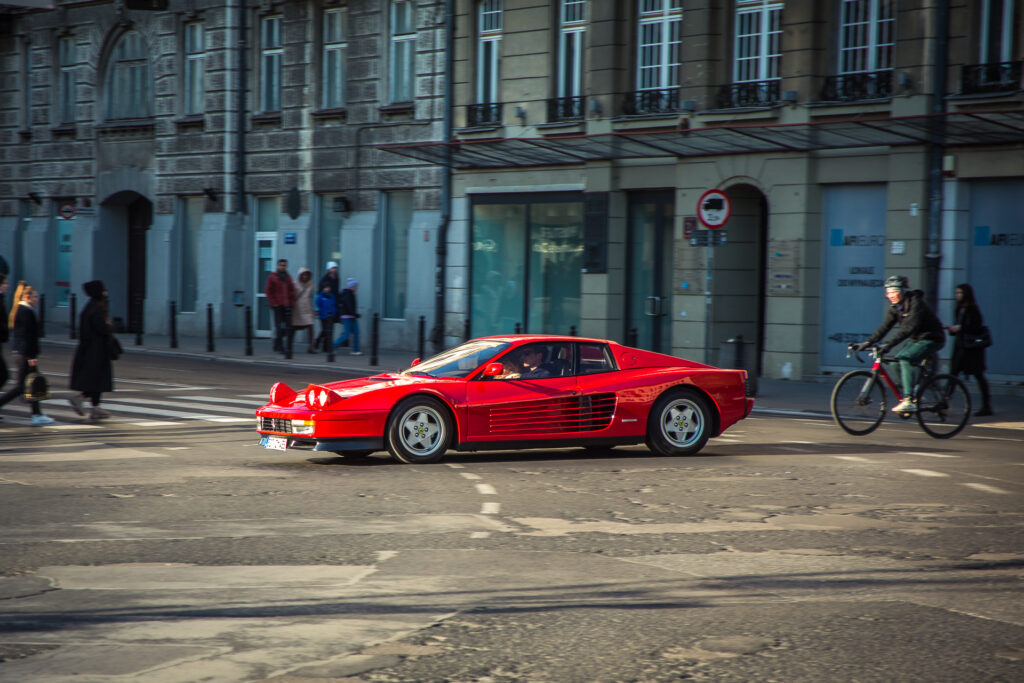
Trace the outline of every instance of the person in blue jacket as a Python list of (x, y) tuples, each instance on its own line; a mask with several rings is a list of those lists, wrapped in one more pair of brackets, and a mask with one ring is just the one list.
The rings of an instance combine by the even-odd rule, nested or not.
[(318, 319), (320, 320), (321, 330), (315, 344), (315, 348), (319, 348), (322, 342), (325, 351), (332, 342), (330, 328), (337, 316), (337, 303), (335, 295), (330, 285), (323, 282), (321, 291), (316, 298), (315, 303)]

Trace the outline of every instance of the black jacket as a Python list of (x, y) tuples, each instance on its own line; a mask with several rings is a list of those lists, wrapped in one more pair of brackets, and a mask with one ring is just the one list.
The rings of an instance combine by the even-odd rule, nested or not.
[(27, 360), (38, 358), (40, 348), (38, 322), (34, 310), (30, 307), (18, 304), (14, 320), (12, 351), (21, 355)]
[(340, 293), (338, 298), (339, 302), (338, 311), (340, 316), (347, 316), (358, 317), (355, 291), (349, 288), (344, 288)]
[(868, 345), (877, 343), (898, 323), (898, 330), (886, 343), (891, 347), (907, 339), (914, 341), (927, 341), (945, 342), (945, 332), (939, 319), (928, 305), (921, 290), (910, 290), (905, 292), (901, 302), (888, 308), (881, 324), (867, 341)]
[(0, 292), (0, 344), (6, 343), (9, 339), (9, 331), (7, 310), (4, 295)]
[(951, 363), (951, 370), (954, 374), (965, 373), (969, 375), (976, 375), (986, 370), (985, 348), (968, 349), (964, 347), (965, 337), (981, 335), (981, 329), (984, 324), (980, 309), (976, 304), (956, 309), (956, 324), (961, 327), (954, 337), (954, 348)]
[(69, 384), (70, 389), (86, 393), (99, 393), (113, 391), (113, 381), (112, 364), (109, 353), (109, 345), (113, 327), (107, 322), (107, 309), (103, 302), (91, 298), (80, 316), (80, 329), (79, 342), (74, 355)]

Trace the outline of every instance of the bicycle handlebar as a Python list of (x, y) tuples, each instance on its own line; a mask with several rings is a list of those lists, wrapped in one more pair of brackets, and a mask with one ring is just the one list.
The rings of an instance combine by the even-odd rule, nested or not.
[[(857, 349), (858, 344), (848, 343), (846, 358), (850, 358), (852, 356), (860, 363), (866, 362), (861, 358)], [(877, 345), (869, 347), (869, 352), (873, 358), (877, 359), (879, 356)]]

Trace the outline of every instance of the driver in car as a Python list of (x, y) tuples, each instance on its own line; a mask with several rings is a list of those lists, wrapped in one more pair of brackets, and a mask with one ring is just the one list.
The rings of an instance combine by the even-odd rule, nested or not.
[(539, 345), (532, 345), (524, 348), (519, 354), (519, 361), (511, 363), (505, 362), (503, 374), (496, 376), (501, 379), (530, 379), (552, 377), (551, 371), (543, 362), (545, 354), (544, 347)]

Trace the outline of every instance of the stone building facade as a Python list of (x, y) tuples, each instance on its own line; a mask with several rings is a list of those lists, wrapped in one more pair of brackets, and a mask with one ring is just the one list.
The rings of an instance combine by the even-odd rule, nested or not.
[(0, 8), (0, 159), (0, 251), (14, 277), (41, 286), (50, 319), (69, 315), (70, 296), (86, 281), (99, 277), (109, 285), (112, 314), (129, 330), (168, 334), (173, 301), (179, 334), (204, 335), (210, 306), (217, 336), (242, 336), (245, 306), (251, 307), (256, 335), (269, 335), (271, 320), (261, 289), (277, 258), (288, 258), (293, 278), (300, 266), (310, 268), (318, 281), (328, 261), (339, 261), (341, 277), (358, 279), (361, 312), (380, 314), (382, 347), (412, 348), (420, 315), (433, 325), (435, 264), (441, 209), (442, 168), (378, 150), (383, 143), (442, 140), (444, 129), (445, 4), (415, 0), (168, 0), (165, 9), (130, 9), (138, 4), (160, 8), (160, 3), (58, 0), (53, 9)]
[[(733, 364), (739, 336), (747, 353), (742, 363), (768, 377), (806, 377), (849, 369), (846, 343), (863, 340), (879, 324), (886, 304), (881, 283), (888, 274), (903, 274), (931, 297), (945, 323), (952, 322), (954, 285), (971, 281), (996, 339), (1012, 340), (1024, 335), (1016, 292), (1024, 291), (1024, 209), (1023, 8), (1011, 0), (892, 1), (888, 0), (625, 0), (618, 2), (503, 0), (456, 0), (454, 47), (454, 143), (405, 146), (395, 151), (454, 168), (451, 238), (447, 268), (449, 330), (468, 317), (473, 335), (522, 329), (634, 340), (641, 346), (709, 363)], [(1009, 342), (988, 349), (989, 371), (1003, 384), (1017, 385), (1024, 376), (1024, 361)]]

